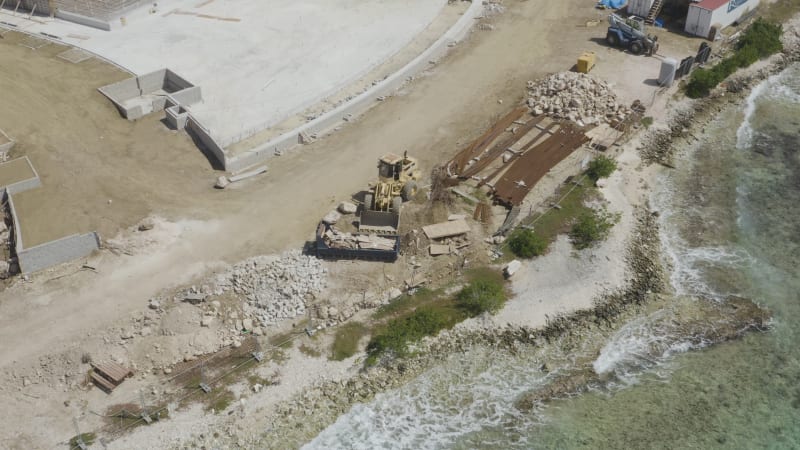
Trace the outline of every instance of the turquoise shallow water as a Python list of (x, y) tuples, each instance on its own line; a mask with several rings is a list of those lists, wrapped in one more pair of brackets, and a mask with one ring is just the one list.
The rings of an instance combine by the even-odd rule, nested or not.
[[(534, 413), (522, 413), (512, 406), (516, 399), (546, 382), (549, 375), (541, 370), (541, 355), (531, 349), (512, 356), (481, 349), (453, 357), (401, 389), (382, 394), (369, 404), (358, 405), (318, 436), (307, 448), (468, 448), (759, 449), (800, 449), (800, 178), (800, 66), (794, 66), (756, 88), (746, 105), (725, 111), (704, 129), (700, 142), (682, 152), (676, 169), (659, 179), (651, 202), (661, 213), (665, 256), (673, 268), (671, 282), (678, 294), (701, 296), (708, 301), (723, 301), (729, 293), (753, 299), (773, 311), (774, 324), (768, 332), (747, 334), (743, 339), (700, 349), (652, 325), (660, 312), (635, 319), (608, 338), (593, 365), (596, 371), (613, 374), (613, 383), (579, 396), (554, 402)], [(569, 352), (555, 356), (555, 374), (572, 363)], [(659, 348), (658, 355), (643, 350)]]

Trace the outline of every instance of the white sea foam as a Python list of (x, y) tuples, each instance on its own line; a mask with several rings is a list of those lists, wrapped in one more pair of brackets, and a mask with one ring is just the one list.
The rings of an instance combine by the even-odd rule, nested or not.
[(626, 387), (638, 383), (640, 376), (645, 372), (667, 379), (670, 371), (666, 365), (676, 355), (703, 347), (707, 344), (691, 336), (684, 336), (670, 310), (659, 310), (653, 314), (635, 319), (622, 327), (609, 339), (593, 364), (594, 371), (608, 380), (607, 387), (612, 389)]
[(793, 68), (772, 76), (758, 85), (751, 92), (747, 99), (744, 111), (744, 118), (737, 131), (737, 148), (741, 150), (749, 148), (753, 144), (753, 140), (755, 132), (752, 121), (757, 111), (760, 101), (775, 101), (795, 103), (800, 103), (800, 85), (791, 81), (798, 79), (796, 72), (799, 69)]
[(470, 352), (461, 356), (461, 361), (451, 361), (424, 374), (412, 383), (396, 390), (377, 395), (370, 404), (358, 404), (315, 438), (303, 449), (347, 448), (352, 449), (397, 448), (443, 448), (458, 442), (470, 434), (493, 428), (511, 431), (517, 427), (531, 425), (535, 417), (520, 412), (513, 403), (521, 394), (543, 384), (548, 376), (528, 359), (510, 356), (494, 357), (490, 353), (478, 354)]

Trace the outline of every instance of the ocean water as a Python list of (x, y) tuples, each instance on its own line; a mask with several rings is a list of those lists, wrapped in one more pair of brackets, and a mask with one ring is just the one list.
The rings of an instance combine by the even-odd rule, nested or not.
[[(652, 205), (659, 210), (665, 257), (672, 268), (670, 284), (684, 302), (724, 302), (728, 295), (747, 297), (768, 308), (774, 316), (772, 327), (764, 333), (750, 333), (738, 340), (710, 346), (682, 334), (670, 308), (649, 311), (633, 319), (614, 332), (600, 337), (602, 346), (588, 342), (584, 348), (523, 349), (515, 355), (478, 348), (462, 355), (455, 355), (402, 388), (379, 395), (369, 403), (356, 405), (305, 447), (312, 449), (344, 448), (353, 449), (400, 448), (485, 449), (495, 448), (558, 449), (800, 449), (800, 66), (794, 66), (759, 85), (742, 107), (732, 107), (720, 114), (677, 159), (677, 168), (663, 175), (652, 195)], [(604, 380), (585, 393), (549, 403), (533, 411), (520, 411), (514, 404), (521, 396), (539, 389), (555, 377), (585, 364), (588, 357), (590, 369)], [(725, 317), (709, 316), (705, 326), (712, 327)], [(550, 370), (542, 370), (545, 359)]]

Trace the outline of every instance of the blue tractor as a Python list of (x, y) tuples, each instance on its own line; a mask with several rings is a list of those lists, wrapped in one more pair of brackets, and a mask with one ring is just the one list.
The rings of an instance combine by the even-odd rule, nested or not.
[(610, 26), (608, 27), (606, 39), (609, 45), (616, 47), (625, 47), (632, 53), (638, 55), (645, 54), (650, 57), (657, 52), (659, 47), (656, 36), (646, 34), (644, 21), (640, 18), (632, 17), (625, 19), (615, 14), (611, 14), (608, 19)]

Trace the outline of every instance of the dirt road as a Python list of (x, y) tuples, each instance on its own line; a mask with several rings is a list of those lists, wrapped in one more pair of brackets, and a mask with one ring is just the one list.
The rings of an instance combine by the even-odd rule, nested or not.
[[(300, 247), (312, 234), (319, 217), (340, 200), (361, 189), (374, 175), (376, 159), (383, 153), (407, 150), (420, 158), (424, 169), (447, 159), (523, 98), (526, 80), (570, 68), (582, 50), (598, 47), (592, 40), (605, 30), (582, 26), (599, 15), (586, 0), (547, 1), (507, 1), (507, 12), (491, 19), (494, 30), (476, 30), (467, 41), (454, 48), (451, 55), (397, 95), (375, 108), (365, 117), (322, 140), (269, 162), (269, 173), (221, 192), (212, 190), (213, 172), (185, 136), (168, 132), (152, 117), (133, 124), (118, 117), (112, 107), (99, 99), (88, 107), (86, 97), (98, 98), (93, 89), (124, 74), (94, 61), (85, 67), (57, 61), (41, 50), (20, 56), (15, 46), (0, 41), (0, 93), (25, 89), (12, 108), (2, 107), (0, 122), (13, 122), (24, 131), (13, 133), (20, 142), (35, 135), (18, 149), (31, 155), (46, 185), (55, 189), (32, 200), (42, 222), (66, 220), (79, 231), (96, 228), (108, 235), (152, 212), (179, 222), (181, 231), (175, 239), (144, 254), (118, 257), (106, 253), (99, 262), (98, 273), (85, 271), (51, 281), (52, 273), (37, 274), (31, 283), (19, 283), (0, 294), (0, 364), (5, 384), (20, 382), (8, 376), (18, 366), (36, 366), (40, 357), (76, 348), (89, 333), (134, 310), (145, 308), (149, 298), (165, 288), (190, 281), (220, 261), (236, 261), (255, 254)], [(44, 413), (20, 428), (21, 419), (48, 408), (63, 408), (56, 397), (33, 404), (17, 394), (0, 415), (0, 421), (18, 431), (15, 439), (2, 445), (42, 448), (73, 435), (69, 417)], [(53, 73), (64, 73), (82, 90), (63, 101), (61, 95), (72, 86), (47, 87), (45, 80), (56, 79)], [(610, 66), (631, 56), (600, 46), (601, 62)], [(18, 119), (26, 98), (38, 108), (23, 117), (41, 114), (42, 120)], [(43, 80), (37, 73), (37, 63), (52, 70)], [(36, 80), (37, 86), (15, 88), (23, 80)], [(67, 129), (53, 130), (62, 120)], [(41, 426), (51, 431), (40, 436)]]

